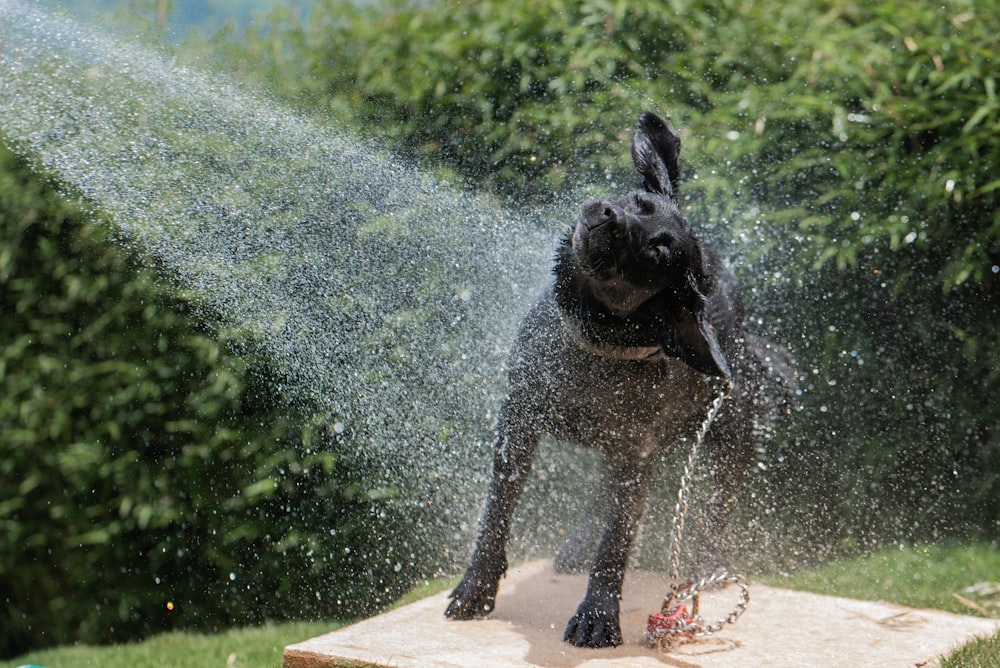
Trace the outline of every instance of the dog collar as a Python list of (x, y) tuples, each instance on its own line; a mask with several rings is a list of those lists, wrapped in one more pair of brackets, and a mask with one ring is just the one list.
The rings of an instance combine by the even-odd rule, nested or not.
[(658, 361), (666, 357), (661, 346), (632, 346), (596, 343), (588, 339), (582, 331), (580, 327), (563, 316), (562, 323), (573, 340), (582, 348), (588, 352), (609, 359), (625, 361)]

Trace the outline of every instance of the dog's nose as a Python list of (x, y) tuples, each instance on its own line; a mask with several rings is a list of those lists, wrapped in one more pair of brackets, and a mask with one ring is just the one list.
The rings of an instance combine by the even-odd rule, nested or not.
[(606, 201), (597, 200), (588, 203), (583, 208), (583, 218), (591, 229), (609, 223), (616, 223), (622, 220), (623, 213), (620, 207)]

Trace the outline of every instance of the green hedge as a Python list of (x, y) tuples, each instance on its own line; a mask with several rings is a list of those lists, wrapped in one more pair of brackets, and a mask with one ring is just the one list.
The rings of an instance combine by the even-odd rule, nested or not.
[(725, 187), (766, 203), (769, 216), (805, 236), (809, 260), (850, 266), (881, 243), (925, 249), (953, 238), (934, 276), (947, 285), (989, 278), (1000, 233), (995, 166), (1000, 158), (999, 115), (994, 60), (1000, 17), (967, 1), (899, 3), (789, 2), (780, 7), (696, 0), (617, 2), (560, 0), (503, 2), (476, 3), (318, 3), (304, 23), (289, 13), (274, 14), (267, 35), (251, 35), (247, 54), (270, 62), (270, 79), (295, 98), (351, 111), (371, 135), (398, 139), (435, 159), (459, 163), (472, 177), (502, 184), (542, 184), (556, 189), (623, 172), (622, 152), (638, 109), (652, 108), (668, 115), (684, 134), (686, 159), (717, 198)]
[(341, 3), (317, 3), (306, 19), (275, 12), (266, 32), (251, 33), (240, 53), (263, 65), (257, 72), (298, 103), (350, 115), (367, 131), (434, 161), (454, 163), (472, 182), (524, 197), (596, 183), (617, 189), (634, 181), (624, 157), (636, 112), (649, 108), (667, 115), (683, 133), (685, 192), (693, 219), (736, 257), (762, 328), (791, 346), (805, 375), (802, 416), (776, 469), (795, 467), (777, 488), (809, 478), (788, 504), (811, 508), (810, 530), (824, 537), (926, 535), (969, 530), (1000, 534), (1000, 405), (990, 399), (1000, 393), (1000, 347), (994, 330), (1000, 308), (1000, 115), (996, 71), (1000, 14), (968, 0), (905, 3), (796, 0), (780, 4), (694, 0), (610, 2), (606, 0)]
[[(63, 198), (5, 150), (0, 149), (0, 476), (0, 628), (0, 657), (56, 643), (121, 641), (172, 627), (209, 629), (270, 619), (349, 615), (383, 604), (405, 584), (382, 552), (391, 548), (370, 536), (371, 515), (382, 511), (370, 498), (362, 473), (334, 456), (335, 443), (324, 441), (323, 423), (284, 403), (275, 390), (281, 383), (253, 353), (252, 342), (232, 338), (210, 318), (179, 297), (147, 267), (138, 266), (119, 245), (108, 241), (108, 227)], [(391, 520), (383, 522), (382, 535), (391, 534)]]

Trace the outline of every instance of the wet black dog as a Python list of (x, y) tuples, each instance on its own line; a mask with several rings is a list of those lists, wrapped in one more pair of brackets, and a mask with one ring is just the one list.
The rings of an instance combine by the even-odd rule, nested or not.
[(558, 250), (552, 288), (531, 311), (522, 326), (510, 361), (509, 390), (500, 414), (492, 482), (480, 525), (480, 531), (466, 574), (452, 594), (446, 616), (457, 619), (480, 618), (493, 610), (498, 584), (507, 567), (506, 544), (513, 511), (525, 483), (540, 436), (547, 435), (599, 449), (607, 464), (607, 480), (584, 519), (555, 560), (558, 571), (590, 570), (587, 592), (563, 637), (576, 646), (600, 647), (620, 645), (619, 602), (623, 577), (651, 477), (663, 451), (695, 431), (722, 378), (733, 381), (731, 394), (708, 439), (716, 488), (708, 512), (710, 540), (702, 548), (707, 560), (722, 559), (729, 503), (753, 453), (752, 424), (761, 375), (766, 373), (768, 346), (743, 330), (743, 312), (737, 281), (713, 249), (693, 232), (677, 203), (679, 136), (654, 114), (640, 116), (633, 133), (632, 159), (644, 181), (643, 188), (613, 201), (592, 201), (583, 206), (581, 218)]

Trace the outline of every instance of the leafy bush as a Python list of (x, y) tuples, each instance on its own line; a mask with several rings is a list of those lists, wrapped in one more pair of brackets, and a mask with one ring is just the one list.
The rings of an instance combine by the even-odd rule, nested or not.
[[(771, 467), (772, 503), (785, 502), (778, 519), (816, 542), (1000, 530), (1000, 425), (997, 323), (1000, 252), (1000, 138), (994, 65), (1000, 17), (969, 2), (909, 3), (786, 2), (779, 7), (725, 0), (484, 2), (476, 3), (342, 3), (326, 0), (302, 18), (284, 9), (242, 45), (218, 40), (245, 76), (264, 76), (299, 105), (323, 108), (434, 162), (451, 162), (474, 183), (512, 193), (541, 193), (597, 182), (616, 189), (635, 180), (624, 158), (630, 126), (640, 108), (664, 112), (683, 133), (686, 199), (693, 221), (740, 258), (758, 326), (794, 349), (804, 375), (802, 424), (761, 458)], [(299, 415), (272, 393), (279, 383), (247, 342), (207, 320), (104, 239), (104, 232), (4, 152), (0, 156), (2, 351), (0, 355), (0, 480), (0, 593), (5, 602), (1, 653), (67, 639), (108, 641), (175, 625), (205, 627), (289, 616), (344, 614), (383, 602), (405, 585), (392, 550), (405, 543), (406, 527), (394, 528), (359, 469), (337, 457), (323, 416)], [(379, 513), (378, 537), (367, 520)], [(417, 545), (404, 561), (423, 558)]]
[(383, 602), (405, 584), (379, 550), (391, 549), (368, 536), (371, 513), (381, 511), (371, 499), (360, 471), (335, 457), (322, 420), (301, 415), (274, 393), (280, 383), (254, 355), (250, 342), (232, 338), (186, 302), (107, 239), (106, 227), (63, 199), (8, 152), (0, 150), (0, 302), (4, 316), (0, 322), (0, 510), (0, 627), (0, 657), (53, 643), (122, 640), (171, 627), (210, 628), (275, 619), (352, 614)]
[(287, 12), (273, 15), (273, 31), (250, 41), (250, 54), (271, 61), (271, 78), (289, 94), (322, 97), (321, 103), (353, 109), (357, 119), (375, 135), (396, 137), (436, 158), (460, 163), (474, 179), (487, 175), (498, 183), (544, 183), (557, 188), (622, 170), (621, 154), (637, 110), (651, 107), (669, 115), (684, 133), (686, 162), (700, 166), (702, 179), (724, 170), (726, 181), (766, 203), (770, 216), (807, 235), (810, 260), (856, 266), (859, 255), (885, 241), (894, 250), (910, 245), (925, 249), (944, 239), (959, 239), (936, 276), (947, 285), (988, 278), (1000, 232), (996, 203), (1000, 110), (992, 68), (998, 18), (968, 2), (860, 5), (838, 1), (787, 3), (778, 10), (743, 3), (678, 1), (670, 3), (549, 0), (545, 2), (319, 4), (304, 23)]
[(668, 115), (682, 133), (687, 170), (684, 188), (695, 221), (739, 256), (761, 327), (791, 345), (805, 373), (803, 421), (789, 456), (797, 468), (788, 485), (811, 473), (797, 503), (825, 509), (814, 526), (838, 526), (843, 535), (934, 535), (974, 528), (994, 534), (1000, 529), (999, 410), (988, 398), (1000, 392), (1000, 350), (993, 330), (1000, 305), (1000, 180), (1000, 112), (994, 71), (1000, 16), (967, 0), (932, 3), (789, 2), (781, 5), (693, 0), (616, 2), (559, 0), (476, 3), (318, 3), (306, 19), (275, 13), (267, 33), (250, 34), (247, 48), (287, 96), (354, 116), (362, 127), (434, 160), (454, 162), (472, 181), (509, 191), (563, 189), (594, 181), (631, 182), (623, 156), (635, 113), (647, 107)]

